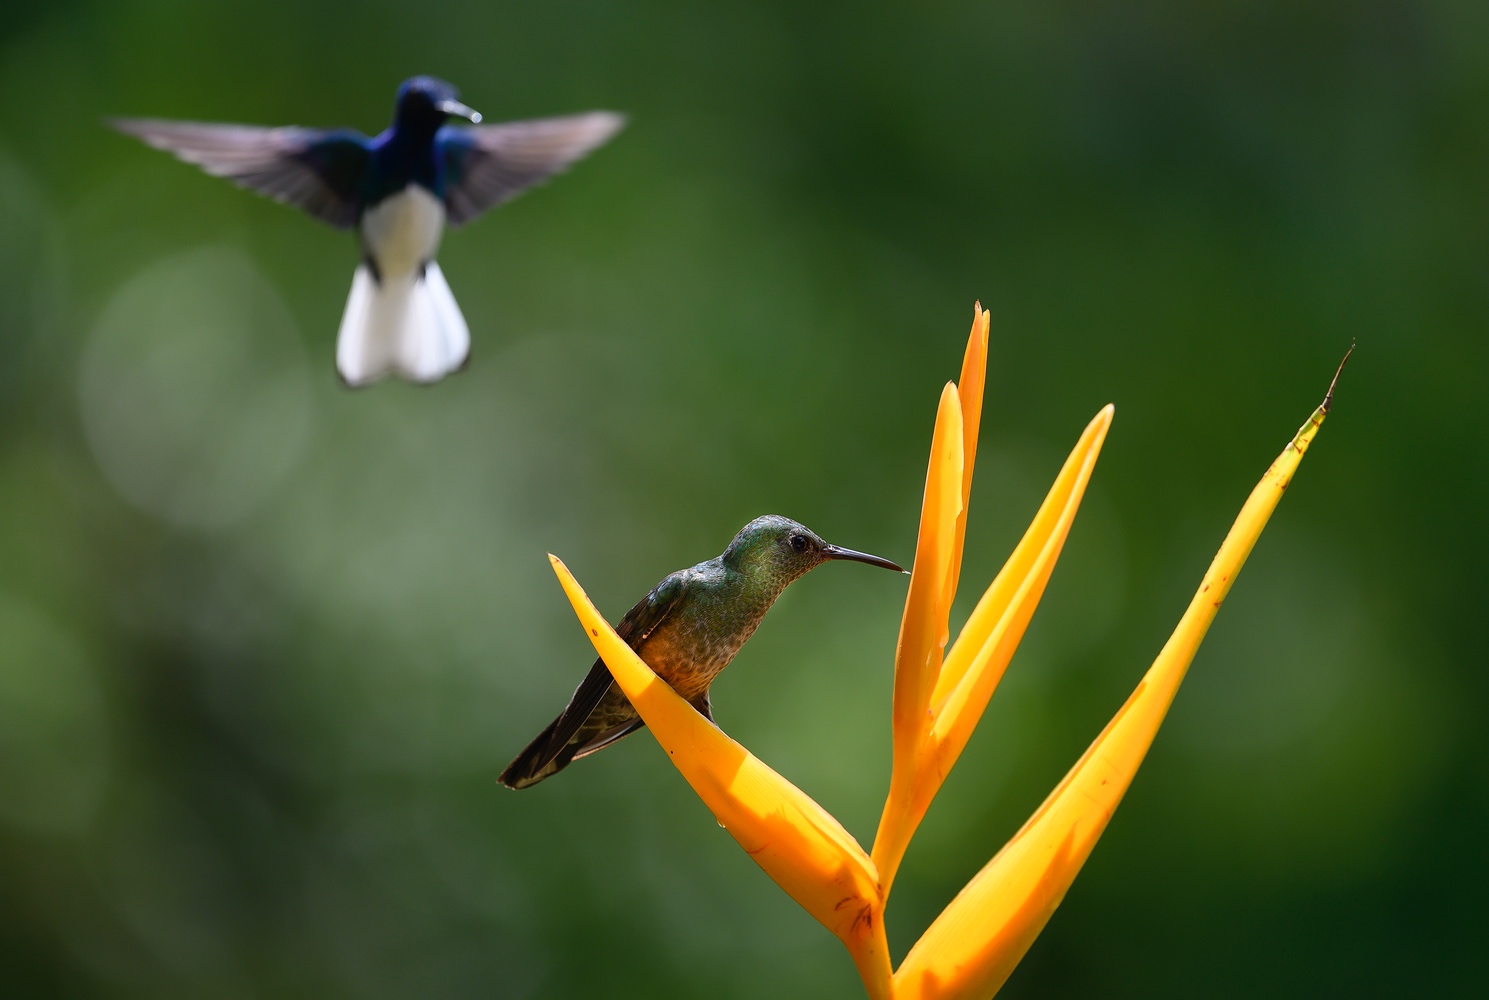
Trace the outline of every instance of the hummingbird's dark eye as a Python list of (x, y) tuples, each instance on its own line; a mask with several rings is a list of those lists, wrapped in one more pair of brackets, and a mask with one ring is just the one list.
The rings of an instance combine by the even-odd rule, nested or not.
[(794, 551), (798, 553), (805, 552), (808, 546), (808, 539), (803, 535), (797, 534), (790, 537), (790, 544)]

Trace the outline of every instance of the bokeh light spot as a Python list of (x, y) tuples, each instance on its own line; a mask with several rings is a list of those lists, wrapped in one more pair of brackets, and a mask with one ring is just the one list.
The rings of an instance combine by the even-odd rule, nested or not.
[(206, 248), (169, 258), (147, 267), (124, 285), (108, 303), (88, 342), (80, 372), (80, 408), (90, 447), (111, 484), (131, 503), (176, 527), (216, 530), (239, 521), (260, 505), (295, 466), (311, 420), (308, 372), (298, 330), (285, 304), (245, 255), (227, 248)]

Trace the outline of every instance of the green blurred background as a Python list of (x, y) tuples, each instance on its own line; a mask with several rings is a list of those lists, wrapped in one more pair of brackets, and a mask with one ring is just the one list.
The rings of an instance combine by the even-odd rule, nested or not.
[[(859, 997), (862, 989), (841, 947), (754, 868), (643, 734), (527, 793), (497, 788), (497, 771), (561, 706), (593, 658), (543, 555), (561, 553), (607, 615), (618, 616), (665, 572), (716, 554), (750, 516), (785, 512), (835, 541), (909, 562), (937, 392), (956, 372), (976, 298), (994, 317), (988, 396), (956, 626), (1008, 552), (1085, 421), (1110, 400), (1118, 418), (1060, 567), (1008, 678), (908, 854), (888, 916), (895, 958), (1028, 815), (1122, 702), (1168, 634), (1248, 490), (1318, 401), (1351, 338), (1361, 342), (1331, 417), (1207, 641), (1143, 770), (1081, 877), (1002, 995), (1009, 997), (1484, 996), (1489, 785), (1484, 601), (1489, 291), (1489, 9), (1480, 0), (1216, 3), (610, 3), (77, 2), (12, 6), (0, 26), (0, 988), (6, 997)], [(629, 130), (566, 176), (446, 239), (440, 260), (474, 331), (470, 370), (437, 387), (343, 391), (333, 377), (333, 339), (355, 260), (353, 240), (103, 129), (104, 114), (383, 128), (398, 81), (417, 72), (447, 76), (490, 121), (608, 107), (631, 115)], [(838, 564), (794, 586), (714, 690), (720, 724), (870, 840), (888, 780), (890, 671), (904, 579)]]

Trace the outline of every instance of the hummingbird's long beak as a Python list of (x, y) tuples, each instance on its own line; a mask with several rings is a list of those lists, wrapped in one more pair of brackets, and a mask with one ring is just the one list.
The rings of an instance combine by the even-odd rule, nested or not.
[(856, 561), (902, 573), (905, 572), (899, 565), (885, 558), (862, 552), (829, 544), (822, 549), (828, 559)]
[(474, 123), (480, 123), (483, 115), (464, 104), (454, 99), (447, 99), (440, 102), (437, 106), (438, 110), (448, 114), (465, 118)]

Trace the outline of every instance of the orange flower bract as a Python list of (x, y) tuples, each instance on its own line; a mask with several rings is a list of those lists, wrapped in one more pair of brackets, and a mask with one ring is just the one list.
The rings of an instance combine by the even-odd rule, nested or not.
[(1115, 411), (1108, 405), (1087, 426), (1025, 534), (972, 613), (952, 649), (946, 651), (949, 614), (958, 583), (980, 422), (989, 317), (978, 305), (959, 383), (945, 386), (935, 421), (917, 548), (896, 654), (892, 718), (893, 754), (890, 787), (871, 854), (811, 798), (717, 728), (663, 682), (608, 625), (560, 560), (550, 557), (563, 587), (597, 651), (671, 760), (722, 825), (774, 881), (847, 946), (870, 997), (880, 1000), (986, 1000), (998, 991), (1064, 897), (1139, 768), (1209, 625), (1327, 413), (1329, 398), (1311, 416), (1251, 493), (1171, 638), (1128, 700), (1038, 810), (932, 923), (896, 971), (891, 966), (882, 919), (889, 891), (910, 839), (972, 733), (1038, 605), (1088, 484)]

